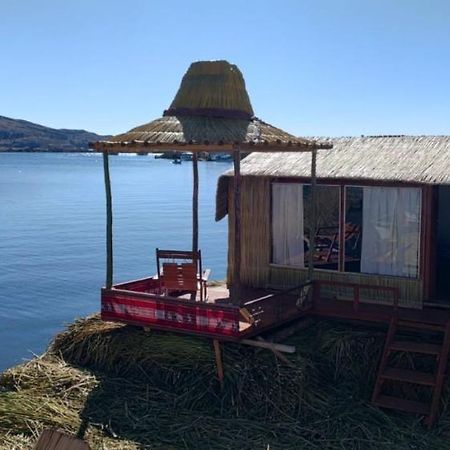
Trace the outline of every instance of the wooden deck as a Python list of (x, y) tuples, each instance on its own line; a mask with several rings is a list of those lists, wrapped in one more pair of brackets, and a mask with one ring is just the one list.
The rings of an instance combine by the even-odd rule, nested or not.
[(302, 308), (297, 306), (298, 296), (296, 292), (283, 292), (265, 289), (243, 288), (241, 292), (241, 306), (233, 305), (227, 288), (223, 285), (208, 287), (208, 300), (200, 302), (198, 298), (193, 299), (190, 293), (162, 293), (159, 287), (159, 282), (153, 277), (115, 285), (112, 289), (102, 289), (102, 319), (109, 321), (116, 321), (153, 328), (207, 336), (222, 340), (238, 340), (256, 335), (306, 314)]
[(190, 293), (161, 293), (158, 281), (153, 278), (146, 278), (116, 285), (111, 289), (102, 289), (102, 319), (112, 321), (116, 321), (158, 329), (206, 336), (221, 340), (231, 340), (236, 341), (254, 336), (304, 316), (312, 316), (355, 321), (363, 321), (388, 324), (394, 316), (401, 320), (417, 323), (426, 328), (434, 327), (443, 330), (450, 319), (450, 310), (431, 307), (420, 309), (405, 308), (392, 305), (367, 303), (355, 296), (354, 301), (325, 298), (319, 296), (320, 289), (314, 289), (315, 294), (306, 307), (299, 300), (302, 287), (288, 291), (243, 287), (241, 293), (241, 306), (232, 305), (229, 292), (225, 285), (209, 286), (207, 301), (200, 302), (198, 298), (193, 299)]

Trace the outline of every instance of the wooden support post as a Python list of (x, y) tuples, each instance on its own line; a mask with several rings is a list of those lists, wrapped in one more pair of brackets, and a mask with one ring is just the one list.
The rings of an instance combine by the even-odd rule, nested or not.
[(308, 277), (309, 281), (313, 281), (314, 271), (314, 260), (315, 242), (317, 229), (316, 208), (316, 184), (317, 186), (316, 173), (317, 150), (315, 147), (311, 152), (311, 207), (310, 230), (309, 259), (308, 262)]
[(104, 176), (106, 199), (106, 212), (107, 216), (106, 227), (106, 251), (107, 255), (106, 280), (106, 288), (111, 289), (113, 282), (113, 253), (112, 230), (113, 219), (112, 216), (112, 201), (111, 186), (109, 168), (108, 152), (104, 150), (103, 155)]
[(241, 186), (240, 163), (241, 155), (239, 147), (236, 147), (233, 153), (234, 167), (234, 260), (231, 299), (233, 304), (240, 305), (241, 301), (241, 224)]
[(193, 157), (192, 161), (193, 167), (193, 186), (192, 209), (192, 221), (193, 225), (192, 230), (192, 251), (196, 252), (198, 249), (199, 227), (198, 222), (198, 202), (199, 188), (198, 165), (198, 153), (193, 151)]
[(213, 341), (215, 353), (216, 365), (217, 369), (217, 373), (221, 389), (222, 391), (224, 387), (224, 373), (222, 359), (221, 353), (220, 344), (218, 340), (214, 339)]
[(345, 228), (346, 218), (346, 198), (345, 200), (346, 194), (346, 189), (344, 185), (340, 185), (340, 192), (339, 225), (339, 232), (338, 249), (339, 253), (338, 260), (338, 270), (341, 272), (345, 272), (345, 240), (346, 232)]

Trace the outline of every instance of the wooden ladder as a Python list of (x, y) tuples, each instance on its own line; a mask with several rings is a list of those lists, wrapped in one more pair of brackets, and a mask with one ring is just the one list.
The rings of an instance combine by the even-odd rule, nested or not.
[[(437, 417), (450, 347), (450, 320), (443, 326), (415, 322), (400, 319), (394, 315), (390, 322), (385, 344), (380, 363), (372, 399), (372, 403), (379, 407), (393, 409), (424, 416), (427, 426), (431, 429)], [(420, 355), (433, 355), (436, 359), (436, 365), (433, 374), (421, 371), (394, 368), (389, 366), (390, 356), (395, 352), (409, 353), (413, 357)], [(397, 383), (407, 383), (429, 387), (432, 391), (429, 403), (383, 394), (383, 388), (387, 380)], [(420, 334), (421, 341), (407, 340), (398, 339), (397, 333), (402, 331), (421, 333), (424, 329), (430, 332), (438, 332), (443, 333), (442, 344), (424, 342), (425, 335)]]

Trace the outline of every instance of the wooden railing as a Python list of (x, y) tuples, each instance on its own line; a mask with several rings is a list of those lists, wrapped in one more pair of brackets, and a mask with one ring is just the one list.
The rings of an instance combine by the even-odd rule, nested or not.
[[(383, 291), (391, 293), (392, 303), (395, 312), (398, 310), (400, 294), (398, 287), (393, 287), (381, 286), (366, 284), (353, 283), (328, 280), (314, 280), (314, 287), (313, 302), (320, 299), (323, 286), (332, 286), (348, 288), (352, 289), (353, 294), (352, 301), (354, 310), (357, 311), (361, 301), (361, 290)], [(339, 300), (336, 296), (335, 300)]]
[(312, 301), (312, 295), (309, 295), (309, 290), (313, 283), (309, 281), (292, 288), (271, 293), (257, 299), (246, 302), (243, 306), (250, 311), (254, 321), (253, 326), (259, 328), (266, 327), (268, 323), (277, 323), (289, 320), (293, 312), (297, 315), (301, 311), (305, 311), (312, 306), (312, 302), (306, 302), (308, 296)]

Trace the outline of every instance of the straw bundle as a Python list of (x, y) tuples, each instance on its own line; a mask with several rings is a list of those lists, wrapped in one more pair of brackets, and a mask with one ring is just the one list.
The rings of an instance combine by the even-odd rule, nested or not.
[(183, 78), (179, 89), (169, 109), (164, 115), (184, 115), (191, 114), (204, 115), (212, 117), (221, 117), (249, 119), (253, 116), (253, 111), (242, 74), (236, 65), (232, 65), (226, 61), (200, 61), (191, 64)]
[[(148, 334), (137, 328), (105, 323), (94, 317), (78, 321), (57, 337), (50, 350), (44, 357), (5, 372), (0, 379), (0, 442), (5, 442), (5, 448), (31, 448), (36, 436), (46, 426), (57, 426), (70, 433), (75, 433), (83, 419), (89, 423), (86, 438), (93, 449), (205, 449), (209, 448), (276, 449), (433, 449), (446, 448), (445, 432), (450, 431), (450, 422), (445, 408), (440, 421), (440, 428), (431, 433), (426, 433), (414, 418), (398, 414), (388, 415), (368, 405), (377, 361), (384, 339), (384, 333), (322, 322), (313, 324), (288, 341), (297, 346), (297, 353), (288, 357), (295, 367), (282, 366), (271, 353), (231, 344), (222, 344), (226, 383), (222, 392), (216, 379), (212, 343), (206, 339), (158, 333)], [(68, 364), (90, 367), (78, 370)], [(449, 399), (448, 387), (444, 401)]]

